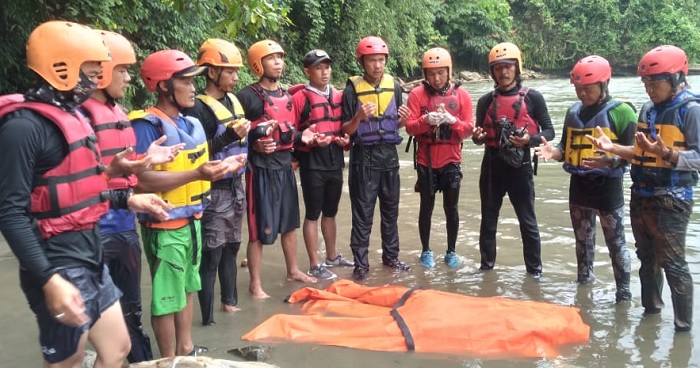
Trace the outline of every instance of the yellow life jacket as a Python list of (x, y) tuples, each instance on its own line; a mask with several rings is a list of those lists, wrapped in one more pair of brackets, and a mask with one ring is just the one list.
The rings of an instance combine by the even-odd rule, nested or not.
[[(197, 119), (189, 117), (183, 117), (188, 123), (193, 125), (192, 132), (188, 133), (178, 127), (172, 119), (154, 107), (144, 110), (133, 110), (129, 115), (130, 120), (145, 120), (157, 127), (163, 134), (167, 135), (167, 140), (161, 145), (168, 146), (180, 143), (185, 143), (185, 147), (178, 154), (172, 162), (153, 166), (154, 171), (181, 172), (194, 170), (202, 164), (209, 160), (208, 147), (205, 133), (201, 124)], [(203, 198), (209, 194), (210, 182), (203, 180), (196, 180), (170, 190), (153, 192), (172, 205), (173, 209), (168, 212), (171, 220), (186, 218), (200, 214), (203, 210)], [(146, 215), (140, 215), (139, 219), (143, 222), (152, 223), (158, 222), (153, 218)]]
[(354, 76), (349, 79), (353, 86), (358, 100), (357, 109), (361, 108), (361, 105), (370, 102), (374, 103), (377, 107), (377, 114), (369, 119), (360, 122), (358, 129), (353, 135), (353, 143), (365, 145), (371, 145), (379, 143), (400, 144), (402, 139), (398, 132), (398, 109), (394, 92), (394, 78), (387, 74), (384, 74), (378, 87), (374, 87), (361, 76)]

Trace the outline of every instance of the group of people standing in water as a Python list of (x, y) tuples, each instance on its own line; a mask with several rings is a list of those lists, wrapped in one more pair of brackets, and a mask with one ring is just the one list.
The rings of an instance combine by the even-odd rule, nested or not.
[[(419, 228), (422, 267), (436, 267), (430, 235), (436, 193), (442, 192), (447, 234), (444, 263), (453, 269), (461, 265), (456, 246), (459, 223), (458, 203), (462, 178), (462, 149), (465, 138), (485, 147), (479, 181), (481, 203), (480, 270), (495, 268), (497, 223), (504, 196), (508, 195), (518, 217), (527, 274), (538, 280), (542, 275), (541, 246), (534, 205), (536, 157), (561, 161), (570, 178), (569, 208), (575, 236), (579, 283), (593, 282), (596, 214), (600, 220), (614, 270), (618, 302), (630, 301), (630, 256), (625, 240), (623, 176), (629, 170), (633, 182), (629, 213), (640, 267), (641, 301), (648, 315), (661, 312), (664, 274), (671, 289), (676, 331), (688, 331), (692, 325), (693, 283), (685, 258), (685, 238), (700, 161), (700, 98), (687, 89), (688, 60), (682, 49), (668, 45), (656, 47), (643, 56), (637, 68), (650, 100), (639, 111), (608, 93), (612, 69), (605, 58), (593, 54), (577, 61), (569, 76), (580, 101), (569, 108), (558, 143), (543, 95), (522, 83), (523, 58), (516, 44), (499, 42), (489, 53), (489, 72), (496, 86), (478, 99), (474, 121), (470, 94), (452, 78), (453, 64), (449, 51), (438, 47), (427, 50), (422, 57), (423, 83), (411, 91), (405, 105), (400, 84), (385, 70), (390, 48), (380, 37), (368, 36), (358, 42), (355, 56), (364, 73), (349, 77), (342, 92), (330, 85), (333, 59), (323, 49), (310, 50), (301, 61), (309, 81), (286, 90), (279, 84), (285, 68), (285, 51), (275, 40), (260, 40), (247, 49), (247, 66), (259, 80), (233, 94), (244, 59), (235, 44), (221, 39), (205, 39), (195, 60), (180, 50), (157, 50), (142, 61), (139, 73), (148, 91), (156, 94), (156, 105), (127, 113), (119, 104), (131, 79), (128, 68), (137, 63), (133, 45), (121, 35), (66, 21), (50, 21), (37, 26), (27, 41), (27, 65), (40, 77), (37, 86), (22, 94), (0, 96), (0, 146), (14, 153), (15, 160), (0, 160), (0, 172), (13, 173), (0, 178), (0, 230), (20, 262), (20, 283), (39, 326), (41, 349), (48, 367), (78, 367), (88, 340), (98, 352), (96, 367), (120, 367), (125, 357), (131, 362), (153, 359), (149, 339), (141, 323), (140, 271), (142, 250), (136, 228), (137, 221), (152, 282), (151, 322), (161, 356), (196, 355), (208, 350), (192, 342), (194, 296), (197, 292), (204, 325), (214, 325), (214, 289), (217, 275), (221, 285), (221, 310), (237, 312), (236, 267), (245, 212), (248, 224), (247, 258), (250, 275), (249, 293), (255, 298), (267, 298), (261, 280), (263, 248), (280, 237), (289, 280), (308, 283), (335, 278), (332, 267), (353, 267), (353, 279), (361, 282), (368, 277), (370, 237), (378, 198), (383, 266), (406, 272), (411, 267), (399, 259), (399, 146), (403, 126), (415, 144), (416, 192), (420, 193)], [(349, 152), (348, 184), (352, 216), (349, 259), (338, 252), (335, 219), (342, 193), (345, 150)], [(308, 272), (301, 271), (297, 258), (297, 233), (301, 219), (294, 162), (298, 162), (305, 213), (302, 232), (309, 259)], [(319, 260), (319, 216), (326, 257)], [(206, 88), (196, 92), (193, 78), (204, 75)]]

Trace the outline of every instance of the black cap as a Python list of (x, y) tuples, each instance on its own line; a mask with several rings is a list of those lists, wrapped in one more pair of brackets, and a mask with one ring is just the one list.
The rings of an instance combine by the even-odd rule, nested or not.
[(332, 63), (332, 60), (328, 54), (323, 50), (318, 49), (314, 49), (307, 53), (304, 57), (303, 62), (303, 66), (306, 68), (318, 65), (322, 62), (327, 61)]

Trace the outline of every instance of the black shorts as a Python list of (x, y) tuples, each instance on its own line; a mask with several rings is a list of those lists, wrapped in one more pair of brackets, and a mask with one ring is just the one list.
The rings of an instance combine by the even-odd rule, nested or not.
[(85, 305), (85, 312), (91, 320), (88, 324), (78, 327), (72, 327), (59, 322), (48, 310), (45, 302), (43, 289), (41, 284), (25, 270), (20, 270), (20, 277), (21, 287), (24, 292), (31, 309), (35, 314), (39, 328), (41, 349), (45, 360), (49, 363), (54, 364), (66, 360), (76, 353), (81, 336), (91, 328), (100, 317), (102, 313), (117, 302), (121, 296), (121, 292), (113, 283), (106, 266), (100, 271), (80, 267), (61, 269), (57, 273), (76, 287), (80, 292)]
[(275, 170), (258, 167), (251, 167), (246, 173), (246, 179), (248, 206), (248, 228), (250, 241), (259, 241), (263, 244), (268, 245), (272, 244), (276, 241), (277, 235), (293, 231), (299, 227), (300, 221), (296, 179), (293, 169)]
[[(429, 170), (429, 168), (422, 165), (418, 165), (417, 170), (418, 181), (416, 189), (416, 192), (421, 192), (421, 190), (430, 190), (430, 183), (433, 187), (433, 193), (436, 192), (443, 191), (446, 189), (458, 189), (460, 188), (463, 175), (460, 164), (456, 163), (450, 163), (438, 169)], [(429, 176), (432, 171), (432, 178)]]
[(342, 170), (306, 170), (301, 167), (300, 174), (302, 192), (306, 210), (305, 219), (312, 221), (317, 221), (322, 212), (324, 217), (335, 217), (338, 210), (338, 205), (342, 194), (343, 178), (343, 174)]

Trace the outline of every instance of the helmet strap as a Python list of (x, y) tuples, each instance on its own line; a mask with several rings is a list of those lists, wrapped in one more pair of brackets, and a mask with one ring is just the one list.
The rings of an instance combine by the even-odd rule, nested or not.
[(172, 78), (165, 81), (163, 82), (165, 82), (167, 86), (167, 90), (164, 90), (160, 88), (159, 82), (156, 86), (159, 94), (163, 94), (165, 96), (169, 103), (170, 103), (178, 109), (178, 111), (181, 111), (182, 109), (181, 105), (177, 102), (174, 93), (174, 87), (173, 83)]

